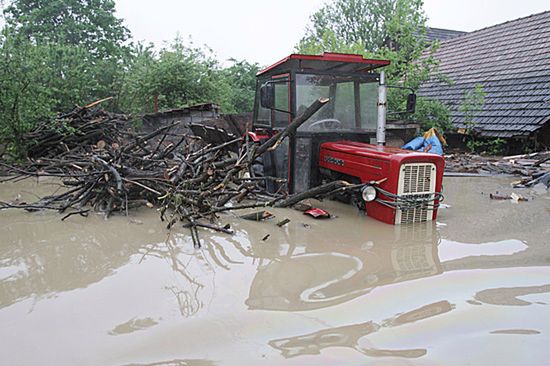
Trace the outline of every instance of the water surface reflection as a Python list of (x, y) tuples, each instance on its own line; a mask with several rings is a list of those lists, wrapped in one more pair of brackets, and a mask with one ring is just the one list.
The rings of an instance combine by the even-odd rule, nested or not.
[(372, 357), (392, 357), (415, 358), (422, 357), (427, 353), (427, 349), (403, 349), (393, 350), (376, 348), (369, 344), (366, 336), (374, 333), (385, 327), (394, 327), (432, 317), (451, 311), (455, 307), (446, 301), (441, 301), (436, 303), (430, 304), (403, 314), (396, 315), (394, 318), (386, 320), (380, 325), (371, 321), (363, 323), (325, 329), (309, 334), (274, 340), (268, 342), (271, 346), (281, 351), (282, 355), (287, 358), (309, 354), (320, 354), (321, 350), (332, 347), (345, 347), (353, 349), (365, 355)]
[[(278, 220), (257, 223), (243, 220), (232, 214), (219, 215), (223, 224), (231, 224), (235, 236), (201, 231), (205, 246), (195, 251), (185, 229), (177, 228), (168, 233), (154, 210), (138, 211), (130, 218), (116, 216), (107, 221), (96, 215), (85, 218), (74, 216), (62, 223), (55, 213), (0, 212), (0, 314), (3, 361), (8, 364), (200, 366), (258, 364), (359, 364), (382, 362), (390, 364), (537, 364), (550, 356), (546, 346), (550, 325), (546, 312), (549, 301), (550, 252), (547, 243), (550, 236), (550, 200), (542, 198), (517, 205), (490, 200), (480, 193), (505, 189), (505, 184), (492, 180), (467, 181), (462, 179), (446, 180), (447, 208), (441, 210), (438, 223), (395, 227), (363, 217), (351, 207), (332, 202), (318, 203), (337, 218), (319, 222), (294, 211), (272, 209)], [(8, 200), (20, 192), (21, 186), (0, 186), (0, 199)], [(275, 222), (285, 217), (292, 221), (280, 229)]]
[[(338, 234), (319, 238), (317, 233), (303, 231), (288, 237), (288, 241), (298, 244), (280, 248), (284, 255), (273, 256), (261, 265), (251, 285), (249, 298), (245, 301), (250, 309), (260, 309), (294, 311), (309, 310), (336, 305), (368, 293), (375, 287), (435, 275), (442, 272), (437, 253), (437, 247), (440, 240), (435, 225), (431, 224), (396, 228), (388, 225), (377, 229), (364, 240), (362, 245), (357, 245), (360, 238), (339, 237)], [(340, 242), (349, 240), (350, 244)], [(362, 232), (358, 229), (360, 237)]]

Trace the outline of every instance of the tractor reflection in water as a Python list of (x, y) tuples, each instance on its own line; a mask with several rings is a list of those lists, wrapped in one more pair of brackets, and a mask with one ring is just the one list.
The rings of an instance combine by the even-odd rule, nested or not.
[(310, 236), (288, 238), (290, 243), (305, 243), (292, 245), (281, 245), (278, 253), (274, 253), (271, 262), (259, 266), (258, 271), (251, 285), (249, 296), (246, 303), (250, 309), (293, 311), (311, 310), (340, 304), (368, 293), (375, 287), (435, 275), (442, 272), (437, 253), (439, 238), (436, 227), (429, 223), (395, 229), (391, 226), (376, 225), (376, 229), (366, 242), (361, 245), (354, 244), (350, 245), (343, 244), (337, 245), (326, 238), (320, 241), (314, 232)]

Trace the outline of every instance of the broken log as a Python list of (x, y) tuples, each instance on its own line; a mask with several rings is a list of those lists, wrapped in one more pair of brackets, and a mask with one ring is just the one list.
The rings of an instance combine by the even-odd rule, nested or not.
[(327, 104), (331, 100), (328, 98), (319, 98), (310, 105), (303, 113), (298, 116), (283, 130), (277, 134), (273, 136), (267, 141), (264, 143), (255, 151), (253, 160), (268, 151), (272, 151), (278, 147), (286, 137), (296, 132), (297, 129), (322, 107)]
[(291, 196), (276, 203), (275, 202), (275, 207), (289, 207), (294, 205), (298, 203), (303, 200), (311, 198), (323, 198), (334, 194), (340, 192), (353, 190), (363, 186), (363, 184), (352, 184), (346, 181), (342, 180), (337, 180), (325, 184)]

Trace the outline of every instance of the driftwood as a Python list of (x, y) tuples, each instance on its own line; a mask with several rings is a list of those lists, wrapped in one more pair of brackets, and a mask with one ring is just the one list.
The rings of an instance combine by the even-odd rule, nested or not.
[[(42, 198), (33, 203), (17, 202), (0, 202), (0, 209), (17, 208), (33, 211), (45, 209), (56, 210), (64, 214), (63, 221), (75, 215), (86, 216), (91, 209), (104, 213), (106, 217), (116, 212), (127, 214), (128, 210), (145, 205), (160, 208), (160, 216), (169, 229), (180, 222), (181, 227), (189, 228), (194, 245), (200, 247), (198, 228), (204, 228), (228, 234), (233, 233), (230, 228), (219, 223), (219, 213), (252, 208), (289, 207), (306, 198), (321, 198), (358, 187), (344, 181), (337, 181), (297, 194), (288, 196), (285, 192), (269, 195), (260, 183), (266, 180), (283, 181), (274, 177), (248, 177), (245, 173), (251, 170), (251, 164), (259, 156), (275, 149), (300, 126), (327, 103), (329, 99), (318, 99), (284, 129), (259, 146), (245, 143), (241, 137), (212, 146), (194, 136), (176, 135), (171, 132), (178, 123), (174, 123), (144, 135), (134, 131), (129, 124), (130, 116), (112, 114), (97, 108), (97, 103), (78, 108), (51, 121), (45, 121), (23, 138), (28, 154), (28, 161), (20, 166), (16, 166), (0, 163), (18, 178), (47, 176), (58, 177), (66, 188), (65, 192)], [(166, 143), (167, 139), (176, 142)]]
[(465, 153), (448, 155), (445, 157), (446, 161), (445, 169), (447, 173), (455, 173), (466, 176), (473, 175), (508, 174), (522, 177), (516, 186), (520, 187), (533, 185), (533, 181), (542, 176), (550, 172), (550, 151), (503, 157), (491, 157)]

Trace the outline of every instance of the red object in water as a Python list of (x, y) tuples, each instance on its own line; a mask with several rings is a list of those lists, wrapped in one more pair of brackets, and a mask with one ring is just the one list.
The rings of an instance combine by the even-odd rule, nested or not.
[(312, 208), (308, 210), (303, 213), (311, 216), (316, 219), (321, 218), (330, 218), (330, 214), (326, 211), (322, 209), (318, 208)]

